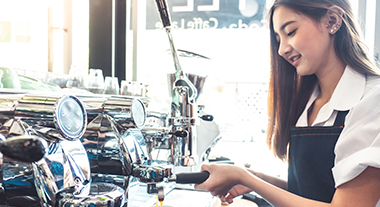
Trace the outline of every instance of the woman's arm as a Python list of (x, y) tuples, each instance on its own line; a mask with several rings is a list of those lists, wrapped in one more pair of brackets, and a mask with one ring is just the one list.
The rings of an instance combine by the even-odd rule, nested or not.
[(277, 187), (259, 178), (247, 170), (234, 166), (203, 165), (205, 166), (201, 168), (210, 172), (210, 178), (203, 183), (195, 186), (198, 189), (202, 189), (210, 191), (212, 195), (226, 196), (224, 200), (231, 202), (233, 198), (228, 195), (229, 190), (233, 188), (236, 184), (241, 184), (251, 189), (260, 195), (275, 207), (288, 207), (299, 206), (318, 207), (316, 206), (336, 207), (363, 206), (374, 207), (380, 198), (380, 169), (378, 168), (369, 167), (354, 179), (338, 187), (330, 204), (304, 198)]
[(264, 181), (265, 181), (273, 185), (282, 189), (287, 190), (287, 182), (285, 180), (272, 176), (270, 176), (266, 174), (259, 172), (254, 171), (250, 169), (246, 169), (251, 173)]

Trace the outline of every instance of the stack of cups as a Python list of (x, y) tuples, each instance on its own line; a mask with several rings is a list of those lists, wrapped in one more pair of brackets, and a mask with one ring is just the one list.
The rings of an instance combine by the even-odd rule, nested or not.
[(91, 92), (97, 94), (102, 94), (105, 86), (104, 80), (103, 73), (101, 69), (90, 69), (89, 75), (88, 77), (86, 89)]
[(103, 92), (103, 94), (115, 95), (119, 95), (119, 86), (118, 79), (117, 77), (113, 77), (107, 76), (105, 79), (105, 86)]
[(69, 78), (66, 84), (66, 87), (69, 88), (81, 88), (81, 89), (85, 88), (85, 82), (84, 78), (85, 78), (87, 72), (85, 67), (80, 67), (76, 65), (71, 65), (69, 73)]
[(139, 83), (130, 81), (126, 81), (125, 80), (121, 81), (121, 87), (120, 91), (121, 95), (134, 96), (145, 97), (145, 90), (146, 92), (145, 86), (143, 83)]

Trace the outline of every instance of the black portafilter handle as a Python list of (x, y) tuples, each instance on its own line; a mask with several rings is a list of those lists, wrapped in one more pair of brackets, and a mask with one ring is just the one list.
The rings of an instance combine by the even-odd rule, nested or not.
[(207, 180), (210, 174), (208, 171), (202, 171), (200, 172), (195, 172), (183, 173), (179, 173), (170, 178), (169, 177), (169, 182), (172, 181), (173, 181), (179, 184), (198, 184), (202, 183)]
[(0, 150), (3, 155), (9, 158), (14, 159), (18, 161), (25, 162), (35, 162), (41, 160), (45, 155), (48, 149), (48, 146), (46, 141), (36, 136), (18, 136), (9, 138), (2, 142), (0, 142)]
[(175, 135), (177, 137), (182, 137), (183, 138), (188, 137), (189, 134), (188, 131), (184, 130), (180, 130), (176, 131), (173, 133), (169, 133)]
[(160, 17), (164, 28), (171, 26), (171, 22), (168, 10), (166, 1), (164, 0), (155, 0)]

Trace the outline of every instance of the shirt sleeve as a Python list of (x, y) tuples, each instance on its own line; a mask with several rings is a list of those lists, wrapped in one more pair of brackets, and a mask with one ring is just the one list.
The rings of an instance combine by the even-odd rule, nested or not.
[(380, 168), (380, 88), (376, 87), (369, 91), (357, 105), (352, 108), (346, 118), (345, 126), (341, 134), (335, 147), (335, 165), (333, 169), (333, 174), (335, 182), (335, 186), (337, 187), (355, 178), (369, 166), (373, 167)]

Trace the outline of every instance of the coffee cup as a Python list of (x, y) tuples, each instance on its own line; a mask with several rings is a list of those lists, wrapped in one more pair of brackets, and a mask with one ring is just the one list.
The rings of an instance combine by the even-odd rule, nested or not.
[(10, 88), (17, 89), (21, 89), (21, 86), (20, 81), (18, 75), (14, 69), (12, 68), (10, 68), (0, 67), (0, 69), (3, 73), (1, 80), (2, 86), (3, 84), (3, 88)]

